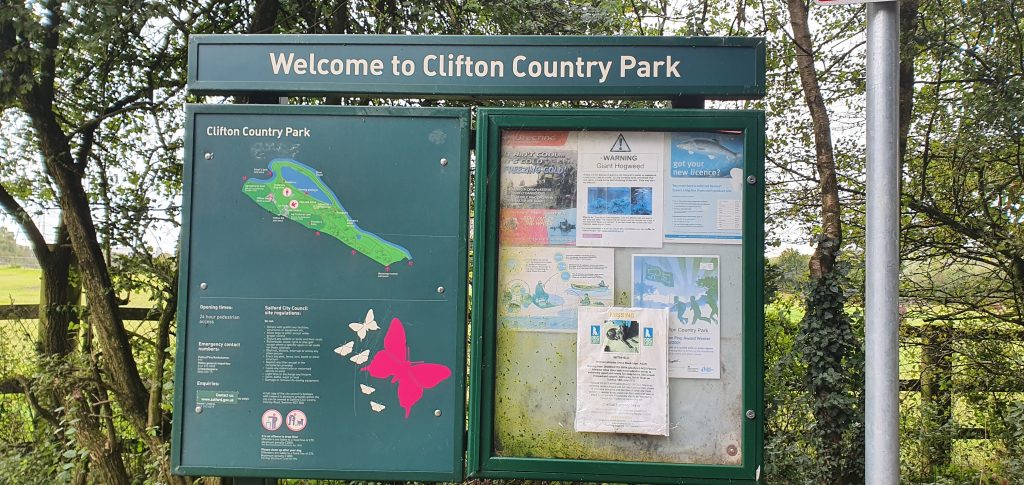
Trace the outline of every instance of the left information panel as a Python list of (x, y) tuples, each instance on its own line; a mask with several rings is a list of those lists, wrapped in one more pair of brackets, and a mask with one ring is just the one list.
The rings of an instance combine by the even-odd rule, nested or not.
[(462, 479), (468, 198), (468, 110), (224, 105), (188, 107), (175, 397), (173, 456), (175, 473), (192, 475), (452, 481)]

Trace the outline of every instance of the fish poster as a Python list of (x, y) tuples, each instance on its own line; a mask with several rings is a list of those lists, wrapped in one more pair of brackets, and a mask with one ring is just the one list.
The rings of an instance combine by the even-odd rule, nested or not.
[(578, 309), (588, 307), (606, 308), (613, 304), (614, 250), (607, 248), (540, 247), (501, 246), (498, 255), (498, 323), (503, 328), (521, 330), (575, 332)]
[(577, 168), (576, 133), (565, 131), (543, 131), (507, 130), (502, 133), (502, 147), (500, 163), (501, 178), (499, 224), (499, 239), (502, 244), (523, 245), (576, 245), (576, 204)]
[(669, 154), (664, 182), (664, 210), (667, 215), (664, 222), (664, 242), (707, 242), (740, 244), (742, 240), (742, 198), (744, 183), (744, 169), (743, 132), (674, 132), (669, 134)]
[(576, 246), (613, 247), (661, 247), (663, 239), (663, 178), (665, 153), (664, 144), (666, 133), (602, 131), (579, 132), (579, 156), (577, 186), (577, 215)]
[(633, 254), (632, 283), (633, 305), (637, 307), (667, 309), (669, 313), (667, 350), (669, 377), (676, 378), (720, 379), (721, 324), (720, 303), (720, 260), (718, 256), (646, 255)]
[(578, 432), (628, 433), (669, 436), (668, 377), (666, 367), (666, 337), (668, 309), (619, 307), (601, 308), (589, 307), (579, 309), (577, 336), (577, 385), (574, 429)]

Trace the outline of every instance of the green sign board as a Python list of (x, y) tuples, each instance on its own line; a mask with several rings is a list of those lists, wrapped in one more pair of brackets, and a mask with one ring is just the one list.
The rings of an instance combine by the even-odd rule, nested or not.
[(470, 386), (468, 472), (470, 477), (641, 483), (757, 483), (763, 460), (763, 383), (764, 113), (759, 111), (482, 109), (478, 110), (476, 208)]
[(197, 475), (460, 481), (463, 463), (468, 159), (469, 110), (236, 105), (188, 107), (184, 211), (172, 460), (175, 473)]
[(611, 37), (529, 36), (250, 35), (195, 35), (190, 37), (188, 81), (190, 91), (200, 94), (227, 94), (258, 91), (297, 94), (364, 94), (384, 96), (568, 98), (668, 98), (691, 96), (725, 99), (760, 99), (765, 93), (765, 43), (759, 38)]

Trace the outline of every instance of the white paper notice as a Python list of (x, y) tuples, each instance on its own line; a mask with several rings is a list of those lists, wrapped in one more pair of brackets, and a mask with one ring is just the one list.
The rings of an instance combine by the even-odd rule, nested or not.
[(579, 308), (579, 323), (577, 335), (577, 392), (575, 430), (581, 432), (630, 433), (669, 436), (668, 388), (668, 376), (666, 366), (666, 350), (668, 310), (662, 309), (613, 307), (609, 308)]
[(580, 132), (577, 189), (577, 220), (576, 245), (608, 247), (661, 247), (663, 238), (663, 180), (666, 133), (590, 131)]

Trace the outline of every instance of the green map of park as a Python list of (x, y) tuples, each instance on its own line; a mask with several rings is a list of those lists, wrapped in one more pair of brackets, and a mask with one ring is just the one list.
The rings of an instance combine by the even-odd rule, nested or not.
[(412, 255), (407, 249), (360, 228), (341, 203), (338, 197), (322, 180), (317, 170), (293, 159), (274, 159), (268, 164), (269, 179), (245, 178), (242, 189), (243, 193), (266, 211), (298, 223), (320, 234), (328, 235), (340, 241), (354, 250), (387, 267), (404, 259), (412, 260)]

